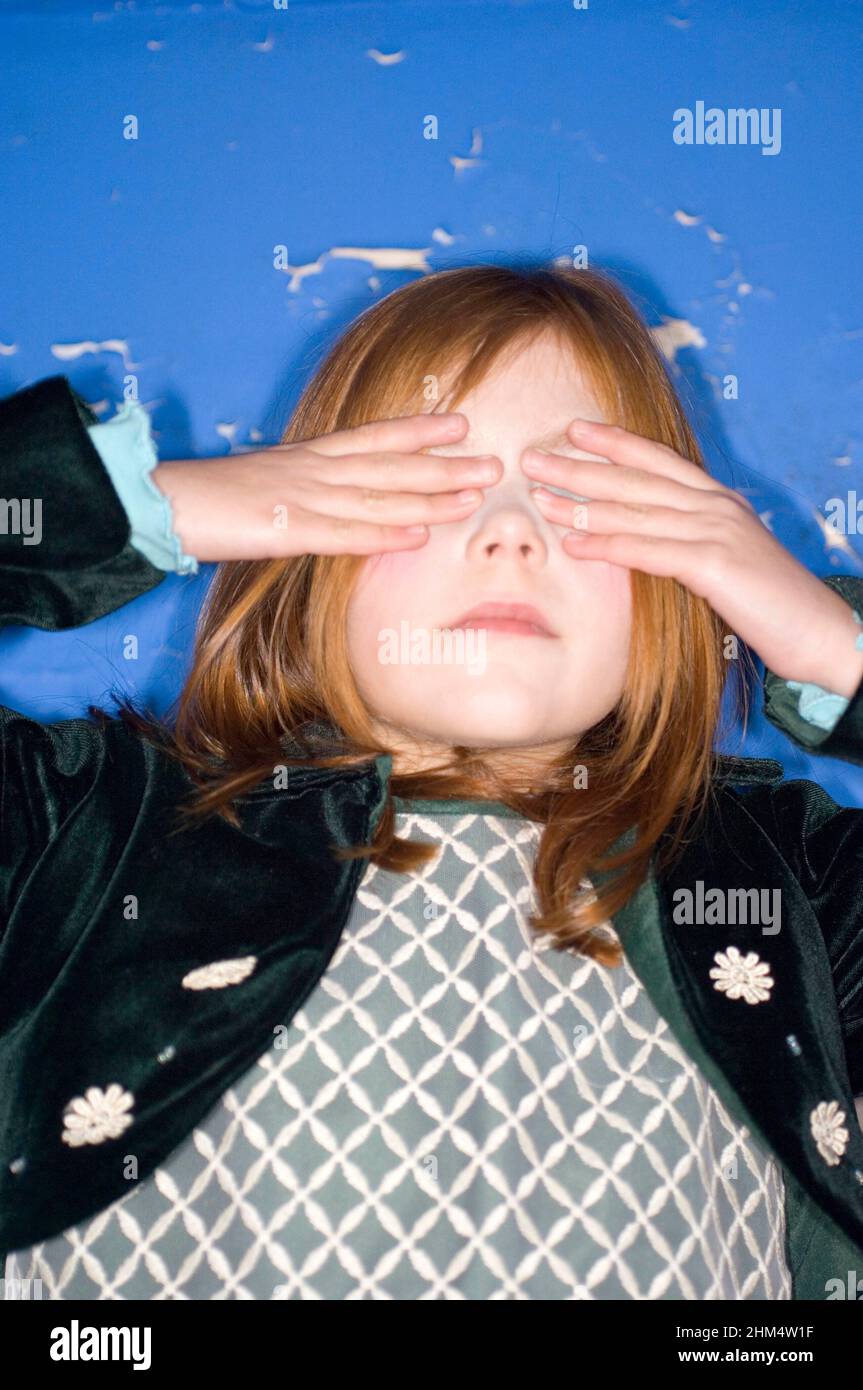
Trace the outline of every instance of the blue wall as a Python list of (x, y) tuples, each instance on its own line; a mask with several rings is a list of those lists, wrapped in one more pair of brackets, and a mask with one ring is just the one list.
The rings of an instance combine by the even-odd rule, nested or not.
[[(860, 475), (863, 318), (858, 261), (863, 246), (858, 145), (860, 6), (842, 3), (591, 1), (584, 11), (565, 3), (302, 3), (107, 4), (107, 0), (36, 0), (0, 8), (3, 207), (7, 214), (0, 300), (0, 394), (62, 371), (107, 420), (132, 373), (164, 457), (220, 454), (277, 438), (306, 377), (329, 341), (367, 304), (419, 273), (472, 259), (567, 255), (580, 244), (635, 292), (654, 326), (678, 319), (673, 360), (713, 471), (747, 493), (781, 540), (818, 574), (863, 572), (859, 537), (828, 545), (819, 519), (830, 497), (856, 487)], [(187, 663), (195, 613), (213, 572), (207, 565), (195, 580), (169, 577), (159, 589), (105, 620), (62, 634), (11, 628), (0, 635), (0, 700), (44, 719), (70, 717), (120, 684), (163, 708), (177, 690)], [(675, 144), (673, 112), (697, 103), (781, 111), (781, 147)], [(743, 751), (779, 757), (791, 775), (816, 776), (842, 801), (860, 801), (863, 773), (833, 760), (808, 758), (756, 715)], [(139, 636), (139, 660), (123, 660), (122, 637), (131, 630)], [(729, 372), (738, 378), (739, 399), (724, 399), (721, 384)], [(289, 270), (273, 267), (277, 245), (288, 246)], [(123, 139), (127, 116), (138, 118), (138, 139)], [(437, 117), (438, 139), (423, 138), (427, 116)]]

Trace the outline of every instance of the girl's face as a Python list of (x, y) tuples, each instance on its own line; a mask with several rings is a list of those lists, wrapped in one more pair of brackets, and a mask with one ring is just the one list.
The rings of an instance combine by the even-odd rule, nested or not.
[[(427, 541), (419, 548), (367, 557), (349, 602), (347, 633), (349, 656), (359, 691), (371, 710), (383, 744), (398, 751), (397, 772), (415, 770), (443, 754), (442, 745), (493, 746), (554, 752), (567, 746), (609, 712), (622, 695), (628, 656), (631, 614), (629, 571), (611, 563), (573, 559), (560, 546), (567, 527), (548, 522), (530, 496), (535, 482), (521, 470), (522, 451), (564, 431), (573, 417), (605, 418), (579, 371), (551, 338), (545, 336), (493, 372), (457, 406), (467, 418), (470, 430), (457, 442), (425, 451), (438, 455), (497, 454), (505, 467), (499, 482), (485, 489), (482, 502), (463, 520), (430, 525)], [(495, 602), (531, 604), (541, 612), (555, 636), (546, 637), (490, 628), (453, 630), (460, 617), (475, 606)], [(593, 458), (565, 440), (542, 446), (572, 457)]]

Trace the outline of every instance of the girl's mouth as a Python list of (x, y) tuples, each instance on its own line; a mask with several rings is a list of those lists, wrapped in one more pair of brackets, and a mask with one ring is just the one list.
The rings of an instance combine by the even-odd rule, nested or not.
[(483, 628), (494, 631), (516, 635), (549, 638), (554, 638), (559, 635), (553, 631), (542, 613), (532, 605), (500, 602), (477, 605), (468, 611), (452, 624), (451, 628)]

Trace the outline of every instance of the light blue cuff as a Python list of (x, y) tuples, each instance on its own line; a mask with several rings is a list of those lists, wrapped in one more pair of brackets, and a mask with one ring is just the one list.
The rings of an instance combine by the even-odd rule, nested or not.
[[(786, 682), (789, 689), (801, 691), (797, 709), (802, 718), (817, 727), (828, 731), (832, 730), (849, 704), (849, 699), (828, 691), (812, 683), (803, 683), (790, 680)], [(855, 648), (863, 651), (863, 632), (856, 637)], [(853, 615), (858, 624), (863, 626), (863, 619), (855, 609)]]
[(173, 528), (173, 513), (169, 497), (161, 491), (150, 475), (159, 460), (152, 437), (149, 414), (138, 402), (127, 400), (110, 421), (87, 427), (91, 440), (99, 453), (129, 519), (131, 530), (131, 543), (157, 568), (184, 573), (197, 573), (198, 559), (184, 553), (180, 541)]

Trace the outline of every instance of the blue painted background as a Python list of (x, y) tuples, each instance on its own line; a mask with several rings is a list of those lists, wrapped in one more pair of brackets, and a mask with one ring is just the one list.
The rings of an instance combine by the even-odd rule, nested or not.
[[(7, 214), (0, 282), (0, 395), (59, 371), (109, 419), (129, 371), (136, 377), (163, 457), (206, 456), (276, 441), (305, 379), (332, 338), (367, 304), (417, 274), (470, 260), (565, 256), (582, 243), (637, 296), (652, 325), (682, 319), (693, 341), (674, 353), (679, 383), (715, 474), (743, 488), (780, 539), (817, 573), (863, 573), (860, 537), (829, 545), (818, 519), (830, 497), (860, 485), (863, 316), (860, 291), (859, 58), (863, 13), (858, 3), (632, 1), (628, 3), (413, 3), (232, 3), (100, 5), (100, 0), (36, 0), (0, 5), (2, 205)], [(0, 634), (0, 700), (44, 719), (69, 718), (119, 684), (163, 708), (182, 683), (196, 612), (214, 568), (205, 565), (194, 580), (169, 576), (159, 590), (99, 622), (59, 635), (18, 628)], [(781, 108), (781, 153), (767, 157), (758, 146), (677, 146), (672, 139), (674, 110), (701, 101), (717, 107)], [(809, 758), (755, 714), (743, 751), (779, 757), (790, 775), (815, 776), (841, 801), (860, 802), (863, 773), (833, 760)], [(719, 382), (729, 372), (739, 377), (739, 400), (723, 400)], [(122, 637), (139, 634), (139, 660), (123, 660)], [(291, 270), (273, 268), (273, 247), (286, 244)], [(127, 115), (139, 119), (139, 139), (122, 138)], [(422, 138), (427, 116), (438, 119), (439, 139)]]

